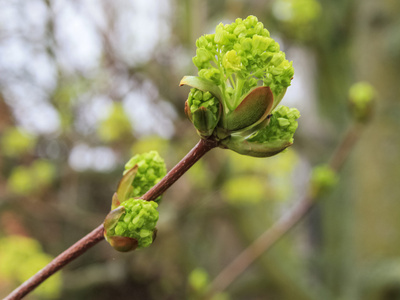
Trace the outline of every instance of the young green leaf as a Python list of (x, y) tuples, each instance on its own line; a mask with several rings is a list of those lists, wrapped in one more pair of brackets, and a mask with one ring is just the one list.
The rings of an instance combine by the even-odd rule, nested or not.
[(257, 87), (248, 93), (241, 102), (241, 104), (232, 112), (223, 118), (224, 129), (225, 128), (232, 131), (241, 130), (253, 125), (253, 126), (265, 120), (265, 119), (271, 111), (273, 103), (273, 96), (270, 87)]

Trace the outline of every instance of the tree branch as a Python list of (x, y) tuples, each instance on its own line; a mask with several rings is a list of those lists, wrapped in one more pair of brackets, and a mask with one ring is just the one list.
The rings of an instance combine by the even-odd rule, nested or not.
[[(43, 268), (8, 295), (4, 300), (14, 300), (21, 299), (32, 291), (46, 279), (61, 269), (70, 262), (84, 253), (89, 249), (104, 239), (103, 230), (103, 223), (95, 229), (59, 255)], [(215, 140), (207, 140), (201, 139), (196, 145), (175, 167), (170, 170), (166, 176), (151, 189), (143, 195), (143, 199), (150, 201), (155, 199), (162, 194), (174, 183), (192, 166), (203, 156), (210, 150), (219, 145)]]
[[(216, 293), (223, 291), (258, 258), (269, 249), (277, 242), (309, 213), (315, 205), (314, 199), (309, 195), (307, 195), (287, 214), (282, 217), (268, 229), (256, 240), (244, 250), (227, 266), (218, 274), (210, 285), (209, 291), (206, 296), (206, 300)], [(360, 136), (363, 128), (362, 124), (354, 123), (347, 132), (332, 156), (329, 164), (331, 168), (337, 172), (340, 170)]]

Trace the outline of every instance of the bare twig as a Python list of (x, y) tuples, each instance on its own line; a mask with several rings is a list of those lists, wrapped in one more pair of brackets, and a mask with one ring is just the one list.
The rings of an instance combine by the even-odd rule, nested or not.
[[(209, 291), (206, 297), (207, 300), (215, 293), (223, 291), (259, 257), (268, 250), (312, 210), (315, 205), (314, 199), (310, 195), (306, 195), (288, 214), (282, 217), (268, 229), (256, 240), (243, 251), (227, 266), (218, 274), (210, 285)], [(359, 138), (363, 128), (363, 124), (355, 123), (350, 128), (345, 135), (338, 147), (333, 154), (329, 164), (331, 168), (337, 172), (342, 167), (350, 152)]]
[(297, 205), (289, 214), (284, 216), (280, 219), (271, 227), (267, 230), (256, 240), (236, 257), (233, 261), (220, 272), (210, 285), (210, 294), (212, 294), (223, 291), (259, 257), (267, 250), (283, 237), (290, 229), (294, 227), (313, 206), (313, 201), (309, 196), (300, 201)]
[[(91, 232), (62, 253), (42, 269), (8, 295), (4, 300), (14, 300), (21, 299), (32, 291), (46, 279), (61, 269), (70, 262), (81, 255), (99, 242), (104, 239), (103, 230), (103, 223)], [(209, 140), (205, 140), (201, 139), (193, 149), (158, 183), (143, 196), (143, 198), (149, 201), (155, 199), (162, 194), (188, 170), (192, 166), (205, 154), (210, 150), (218, 145), (217, 141)]]
[(330, 160), (329, 164), (332, 169), (337, 172), (339, 171), (348, 157), (353, 148), (357, 142), (363, 130), (365, 125), (361, 123), (354, 123), (348, 130), (338, 146), (335, 151)]
[(213, 148), (219, 145), (216, 141), (212, 140), (207, 140), (201, 139), (198, 143), (173, 169), (172, 168), (169, 172), (164, 178), (151, 189), (143, 195), (143, 199), (150, 200), (156, 199), (158, 197), (162, 194), (176, 181), (206, 153)]

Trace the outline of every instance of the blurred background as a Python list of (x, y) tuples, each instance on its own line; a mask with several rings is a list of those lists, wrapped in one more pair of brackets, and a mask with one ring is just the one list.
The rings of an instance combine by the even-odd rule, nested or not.
[(0, 0), (0, 296), (4, 296), (61, 252), (101, 223), (110, 208), (112, 195), (121, 176), (125, 162), (134, 154), (156, 149), (163, 156), (169, 170), (197, 143), (198, 137), (183, 111), (189, 88), (177, 86), (182, 76), (198, 74), (190, 59), (195, 55), (195, 40), (203, 34), (212, 33), (218, 23), (229, 23), (252, 14), (258, 17), (293, 62), (295, 76), (282, 104), (300, 109), (301, 116), (294, 146), (283, 154), (267, 159), (248, 158), (226, 150), (214, 149), (166, 192), (159, 209), (158, 238), (150, 248), (126, 254), (117, 253), (106, 242), (102, 242), (74, 261), (40, 287), (27, 299), (201, 299), (199, 290), (213, 280), (226, 265), (306, 194), (311, 171), (315, 165), (327, 162), (351, 122), (347, 103), (349, 87), (357, 81), (368, 81), (377, 91), (376, 113), (340, 174), (339, 182), (333, 191), (320, 199), (316, 209), (282, 240), (260, 258), (231, 285), (212, 299), (244, 299), (309, 300), (341, 299), (400, 300), (400, 72), (400, 2), (395, 0), (265, 0), (226, 0), (222, 1), (168, 0), (69, 1), (63, 0)]

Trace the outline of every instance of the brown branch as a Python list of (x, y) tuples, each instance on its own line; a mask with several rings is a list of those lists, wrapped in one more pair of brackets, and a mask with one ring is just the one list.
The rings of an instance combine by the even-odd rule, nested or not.
[[(217, 275), (211, 284), (205, 299), (210, 299), (215, 293), (223, 291), (259, 257), (268, 250), (307, 215), (315, 205), (314, 199), (310, 195), (306, 195), (288, 214), (283, 216), (257, 239), (244, 250), (227, 266)], [(363, 128), (362, 124), (356, 123), (349, 129), (335, 151), (330, 161), (331, 168), (337, 172), (340, 170), (360, 136)]]
[[(70, 262), (104, 239), (103, 230), (103, 223), (91, 232), (55, 258), (51, 262), (8, 295), (4, 300), (14, 300), (21, 299), (32, 291), (46, 279), (61, 269)], [(196, 145), (164, 178), (145, 194), (144, 193), (143, 198), (149, 201), (155, 199), (162, 194), (174, 183), (192, 166), (204, 155), (210, 150), (218, 145), (217, 141), (209, 140), (205, 140), (201, 139)]]
[(313, 206), (313, 201), (309, 196), (300, 201), (297, 205), (289, 214), (284, 216), (280, 219), (271, 227), (267, 230), (256, 240), (244, 250), (226, 267), (218, 274), (211, 284), (210, 289), (210, 294), (207, 298), (212, 294), (223, 291), (259, 257), (279, 240), (292, 228), (302, 219)]
[(347, 131), (345, 135), (336, 149), (330, 160), (329, 164), (332, 169), (337, 172), (340, 170), (361, 135), (362, 132), (365, 125), (362, 123), (354, 123)]
[(217, 142), (213, 140), (207, 140), (201, 139), (198, 143), (173, 169), (172, 168), (166, 176), (151, 189), (143, 195), (143, 199), (150, 200), (155, 199), (162, 194), (176, 181), (205, 154), (210, 150), (218, 146)]

